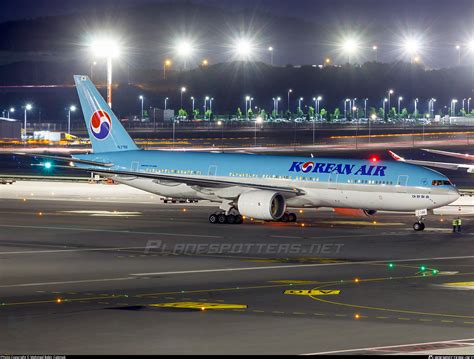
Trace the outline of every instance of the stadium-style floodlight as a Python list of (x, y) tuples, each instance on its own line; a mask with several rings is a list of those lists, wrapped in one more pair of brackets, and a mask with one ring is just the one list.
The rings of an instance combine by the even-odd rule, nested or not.
[(413, 36), (408, 36), (404, 37), (401, 43), (402, 53), (403, 51), (404, 56), (406, 56), (410, 58), (410, 62), (413, 63), (419, 63), (420, 61), (420, 54), (423, 50), (423, 44), (422, 40), (419, 36), (411, 35)]
[(192, 111), (194, 117), (195, 105), (195, 99), (192, 95), (190, 98), (192, 102)]
[(175, 45), (174, 49), (176, 54), (183, 62), (183, 69), (186, 70), (187, 60), (192, 56), (195, 51), (195, 48), (192, 42), (188, 39), (179, 39)]
[(76, 107), (75, 105), (71, 105), (68, 109), (68, 126), (67, 133), (70, 134), (71, 128), (70, 124), (71, 118), (71, 112), (75, 112), (76, 111)]
[(470, 40), (467, 44), (467, 48), (472, 52), (474, 52), (474, 38)]
[(251, 40), (247, 38), (239, 38), (234, 42), (233, 46), (232, 46), (235, 53), (239, 59), (243, 60), (247, 60), (251, 59), (254, 54), (255, 48), (255, 46)]
[(209, 62), (208, 59), (203, 59), (202, 62), (202, 66), (208, 66)]
[(167, 110), (167, 103), (169, 99), (167, 96), (164, 101), (164, 110)]
[(350, 36), (352, 37), (348, 37), (343, 40), (340, 46), (342, 51), (346, 56), (347, 54), (348, 62), (349, 63), (351, 63), (351, 57), (355, 55), (356, 55), (360, 48), (360, 44), (357, 38)]
[(99, 57), (106, 58), (107, 62), (107, 101), (109, 106), (112, 107), (112, 59), (118, 57), (120, 54), (120, 45), (118, 41), (110, 37), (98, 37), (92, 41), (90, 47), (92, 52), (95, 57)]

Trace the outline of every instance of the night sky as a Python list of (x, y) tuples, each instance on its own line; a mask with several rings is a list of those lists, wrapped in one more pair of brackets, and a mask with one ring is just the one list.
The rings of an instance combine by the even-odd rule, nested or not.
[[(417, 35), (424, 44), (424, 51), (429, 59), (428, 66), (436, 68), (456, 65), (456, 44), (464, 44), (474, 37), (474, 0), (181, 0), (181, 2), (208, 5), (222, 8), (229, 11), (245, 9), (251, 18), (253, 12), (261, 11), (284, 17), (297, 19), (295, 27), (299, 20), (313, 22), (333, 30), (335, 34), (357, 33), (360, 37), (361, 43), (369, 49), (374, 43), (379, 46), (379, 61), (390, 62), (394, 60), (394, 53), (403, 36)], [(165, 0), (36, 0), (7, 0), (0, 3), (0, 22), (12, 20), (79, 13), (89, 11), (111, 13), (120, 8), (144, 4), (170, 2)], [(300, 50), (288, 56), (280, 57), (282, 66), (287, 60), (297, 64), (307, 61), (303, 54), (306, 50), (303, 43)], [(271, 39), (272, 44), (278, 49), (278, 39)]]

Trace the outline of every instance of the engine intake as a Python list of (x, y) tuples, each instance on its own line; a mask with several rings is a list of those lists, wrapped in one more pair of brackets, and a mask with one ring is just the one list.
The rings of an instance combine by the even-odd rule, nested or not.
[(281, 218), (285, 212), (286, 208), (286, 203), (284, 197), (280, 194), (276, 192), (263, 190), (255, 190), (243, 193), (239, 197), (237, 204), (238, 209), (241, 215), (266, 220), (276, 220)]

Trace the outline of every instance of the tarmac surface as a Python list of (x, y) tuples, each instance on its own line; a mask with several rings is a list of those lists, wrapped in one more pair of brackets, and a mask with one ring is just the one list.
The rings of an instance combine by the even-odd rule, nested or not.
[[(330, 211), (308, 210), (298, 214), (298, 223), (281, 223), (246, 220), (242, 225), (209, 224), (207, 218), (214, 209), (205, 204), (162, 204), (156, 196), (121, 191), (122, 186), (92, 185), (89, 195), (78, 192), (72, 184), (37, 183), (38, 191), (18, 183), (0, 187), (0, 339), (0, 353), (115, 354), (311, 354), (321, 353), (366, 354), (410, 353), (427, 354), (474, 354), (474, 222), (465, 217), (462, 233), (451, 233), (451, 217), (428, 216), (425, 232), (414, 232), (411, 227), (416, 218), (408, 214), (380, 214), (373, 217), (344, 217)], [(62, 188), (71, 185), (70, 199)], [(113, 198), (106, 194), (115, 190), (120, 194)]]

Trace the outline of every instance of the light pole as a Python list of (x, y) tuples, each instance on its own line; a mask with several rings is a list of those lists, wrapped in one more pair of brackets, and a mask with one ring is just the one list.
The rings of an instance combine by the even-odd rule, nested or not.
[(11, 107), (7, 112), (8, 119), (9, 117), (10, 119), (10, 113), (14, 113), (15, 109), (16, 108)]
[(417, 106), (418, 100), (418, 99), (417, 97), (414, 101), (414, 114), (416, 120), (418, 116)]
[(219, 120), (218, 122), (217, 120), (217, 125), (221, 127), (221, 148), (223, 151), (223, 134), (224, 126), (223, 121)]
[(141, 119), (143, 122), (144, 116), (144, 99), (143, 95), (140, 95), (139, 98), (141, 101)]
[(388, 99), (386, 98), (384, 98), (383, 103), (383, 109), (384, 115), (384, 119), (387, 119), (386, 106), (387, 101), (388, 103)]
[(192, 101), (192, 111), (193, 117), (194, 119), (195, 104), (195, 99), (192, 95), (190, 98)]
[(215, 98), (210, 98), (209, 103), (209, 110), (212, 115), (212, 103), (214, 99)]
[(252, 96), (249, 101), (249, 109), (253, 111), (252, 108), (252, 102), (254, 99)]
[(163, 79), (166, 79), (166, 71), (167, 67), (170, 67), (172, 63), (171, 60), (167, 59), (163, 62)]
[(164, 110), (167, 110), (167, 102), (169, 99), (167, 96), (164, 101)]
[(466, 99), (465, 97), (462, 101), (462, 109), (465, 114), (465, 103)]
[(456, 116), (456, 103), (459, 101), (456, 99), (452, 99), (451, 104), (451, 116)]
[(175, 129), (176, 123), (179, 123), (179, 121), (176, 121), (174, 117), (173, 119), (173, 129), (172, 142), (172, 146), (174, 149), (175, 145)]
[[(391, 108), (391, 96), (394, 92), (391, 88), (388, 92), (388, 115), (390, 114)], [(386, 117), (389, 118), (389, 116)]]
[(183, 109), (183, 93), (186, 92), (186, 87), (181, 87), (180, 92), (180, 109)]
[(93, 81), (93, 70), (94, 66), (98, 65), (97, 64), (97, 62), (96, 61), (92, 61), (91, 63), (90, 72), (90, 76), (92, 83)]
[(274, 49), (271, 45), (269, 48), (268, 46), (268, 50), (270, 53), (270, 63), (273, 67), (273, 53)]
[(348, 102), (352, 101), (349, 99), (345, 99), (344, 102), (344, 117), (347, 122), (347, 102)]
[(30, 104), (26, 104), (24, 108), (24, 137), (26, 141), (27, 135), (27, 111), (30, 111), (32, 109), (32, 105)]
[(276, 98), (274, 97), (272, 98), (273, 104), (272, 117), (275, 116), (276, 116)]
[(372, 49), (374, 53), (374, 61), (377, 62), (378, 60), (378, 47), (377, 45), (373, 45), (372, 48)]
[(209, 96), (205, 96), (204, 103), (203, 108), (204, 106), (204, 120), (206, 119), (207, 103), (208, 100), (210, 99)]
[(467, 112), (470, 113), (470, 104), (471, 98), (468, 98), (467, 103)]
[(250, 96), (246, 96), (245, 99), (245, 119), (248, 120), (248, 103), (250, 100)]
[(436, 101), (435, 97), (434, 99), (433, 97), (431, 100), (431, 115), (433, 119), (434, 117), (434, 104)]
[(298, 115), (302, 112), (301, 109), (301, 102), (303, 101), (303, 97), (300, 97), (298, 101)]
[(365, 98), (364, 101), (364, 118), (367, 118), (368, 120), (367, 113), (367, 104), (368, 98)]
[(257, 124), (261, 124), (263, 121), (262, 117), (258, 116), (255, 120), (255, 128), (254, 143), (255, 148), (257, 144)]
[(112, 105), (112, 60), (119, 55), (120, 51), (119, 44), (111, 38), (102, 38), (94, 41), (91, 46), (92, 51), (95, 56), (105, 57), (107, 62), (107, 102), (110, 108)]
[(290, 111), (290, 94), (294, 91), (291, 89), (289, 89), (287, 95), (287, 110), (289, 114)]
[(68, 124), (67, 133), (70, 134), (71, 132), (71, 125), (70, 127), (71, 119), (71, 112), (75, 112), (76, 108), (76, 106), (75, 105), (71, 105), (68, 109)]
[(401, 102), (403, 99), (402, 95), (401, 97), (400, 95), (398, 98), (398, 114), (400, 117), (401, 113)]
[(277, 97), (276, 102), (276, 115), (278, 115), (279, 111), (279, 102), (281, 101), (281, 97)]

